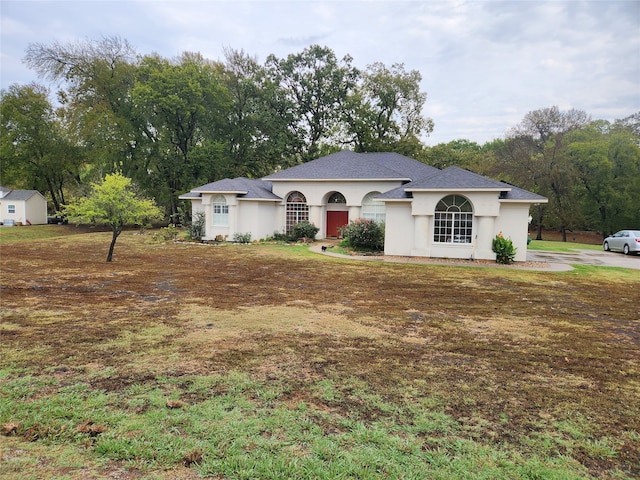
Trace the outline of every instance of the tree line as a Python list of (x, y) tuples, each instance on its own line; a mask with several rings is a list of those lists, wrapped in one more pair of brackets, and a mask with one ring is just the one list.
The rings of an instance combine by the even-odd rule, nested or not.
[(421, 112), (428, 96), (420, 90), (421, 73), (398, 64), (388, 66), (378, 62), (359, 70), (349, 55), (339, 59), (330, 48), (314, 45), (282, 59), (270, 54), (263, 63), (243, 51), (225, 49), (223, 61), (207, 60), (198, 53), (186, 52), (171, 60), (155, 54), (139, 55), (125, 39), (108, 37), (98, 40), (66, 44), (29, 44), (24, 61), (40, 78), (57, 84), (54, 102), (49, 89), (41, 84), (13, 85), (0, 93), (1, 122), (0, 169), (3, 184), (17, 188), (33, 188), (48, 194), (52, 210), (59, 211), (71, 198), (85, 194), (91, 183), (116, 170), (133, 180), (142, 193), (156, 199), (174, 220), (180, 212), (179, 195), (198, 185), (228, 177), (259, 177), (345, 148), (360, 152), (395, 151), (440, 168), (455, 164), (514, 184), (548, 197), (550, 202), (532, 212), (539, 228), (596, 230), (604, 233), (640, 225), (640, 113), (612, 122), (591, 119), (584, 111), (561, 112), (556, 106), (531, 112), (503, 138), (482, 145), (462, 139), (430, 147), (423, 143), (435, 124)]

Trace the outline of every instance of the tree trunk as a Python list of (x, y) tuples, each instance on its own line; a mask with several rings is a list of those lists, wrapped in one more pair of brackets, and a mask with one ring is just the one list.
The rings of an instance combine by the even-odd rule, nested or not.
[(118, 237), (121, 232), (121, 228), (113, 228), (112, 238), (108, 254), (106, 260), (106, 262), (111, 262), (116, 241)]

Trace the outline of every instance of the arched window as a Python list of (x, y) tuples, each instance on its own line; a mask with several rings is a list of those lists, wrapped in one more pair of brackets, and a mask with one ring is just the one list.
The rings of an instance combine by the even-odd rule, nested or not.
[(294, 225), (301, 222), (309, 220), (309, 209), (304, 195), (300, 192), (294, 191), (287, 196), (286, 207), (286, 233), (288, 234), (292, 232)]
[(344, 196), (344, 195), (339, 192), (334, 192), (329, 198), (327, 203), (330, 204), (346, 204), (346, 200)]
[(363, 198), (362, 205), (362, 217), (368, 219), (381, 223), (385, 222), (385, 203), (373, 198), (381, 192), (370, 192)]
[(450, 195), (440, 200), (435, 209), (434, 222), (434, 242), (441, 243), (472, 243), (473, 216), (473, 209), (471, 203), (464, 197), (457, 195)]
[(227, 203), (225, 197), (222, 195), (217, 195), (213, 201), (213, 226), (229, 226), (229, 212)]

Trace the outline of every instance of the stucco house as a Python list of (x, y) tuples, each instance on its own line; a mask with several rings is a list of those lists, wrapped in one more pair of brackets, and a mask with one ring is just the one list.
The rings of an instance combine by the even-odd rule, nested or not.
[(479, 175), (458, 167), (451, 167), (441, 170), (396, 153), (360, 153), (342, 151), (257, 179), (239, 178), (222, 180), (197, 187), (179, 198), (191, 201), (193, 214), (201, 210), (205, 215), (205, 240), (212, 240), (219, 236), (231, 239), (235, 233), (250, 233), (253, 239), (266, 238), (277, 232), (289, 232), (296, 223), (307, 220), (319, 227), (318, 239), (338, 236), (338, 228), (358, 218), (367, 218), (385, 222), (385, 255), (418, 256), (469, 259), (495, 259), (491, 241), (500, 232), (512, 240), (517, 249), (516, 261), (525, 261), (530, 205), (548, 202), (546, 198), (508, 184)]
[(47, 200), (41, 193), (35, 190), (14, 190), (0, 186), (0, 220), (5, 224), (47, 224)]

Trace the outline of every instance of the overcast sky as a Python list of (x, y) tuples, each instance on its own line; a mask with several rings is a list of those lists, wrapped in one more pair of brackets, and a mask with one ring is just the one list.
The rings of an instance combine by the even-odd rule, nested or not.
[(169, 59), (185, 51), (199, 52), (208, 59), (222, 60), (224, 47), (245, 51), (262, 63), (271, 52), (281, 58), (315, 44), (330, 47), (339, 58), (351, 54), (354, 66), (363, 68), (376, 61), (386, 64), (403, 63), (406, 70), (418, 70), (422, 76), (422, 88), (428, 95), (423, 114), (435, 121), (435, 130), (425, 142), (432, 145), (463, 138), (481, 143), (503, 137), (507, 130), (519, 123), (527, 112), (556, 105), (562, 110), (574, 108), (586, 111), (595, 119), (616, 120), (640, 111), (640, 0), (610, 1), (395, 1), (391, 0), (329, 1), (271, 1), (267, 0), (151, 1), (110, 0), (61, 1), (1, 0), (1, 88), (37, 81), (53, 88), (21, 63), (29, 43), (75, 42), (117, 35), (129, 41), (141, 55), (156, 52)]

